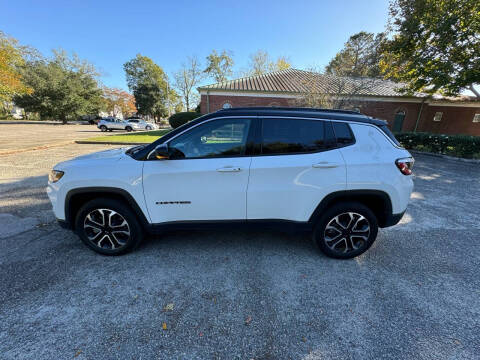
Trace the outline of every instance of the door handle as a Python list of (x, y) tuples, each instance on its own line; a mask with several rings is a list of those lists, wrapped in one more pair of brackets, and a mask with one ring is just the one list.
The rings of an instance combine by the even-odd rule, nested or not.
[(219, 168), (215, 171), (222, 172), (237, 172), (241, 171), (241, 168), (239, 167), (221, 167), (223, 168)]
[(325, 161), (323, 161), (312, 165), (313, 168), (335, 168), (339, 166), (339, 164), (338, 163), (334, 163)]

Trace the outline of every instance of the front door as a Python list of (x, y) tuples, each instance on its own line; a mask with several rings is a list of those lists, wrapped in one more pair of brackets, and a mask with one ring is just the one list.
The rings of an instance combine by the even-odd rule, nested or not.
[(125, 123), (122, 121), (118, 119), (114, 119), (112, 122), (112, 128), (115, 129), (124, 130), (125, 128)]
[(346, 189), (346, 169), (344, 161), (339, 149), (335, 149), (335, 139), (330, 121), (316, 120), (284, 119), (270, 119), (262, 120), (261, 155), (252, 158), (247, 196), (247, 219), (275, 219), (297, 221), (308, 221), (310, 216), (323, 198), (330, 193)]
[(235, 220), (246, 220), (246, 194), (251, 158), (247, 153), (247, 140), (253, 127), (253, 120), (245, 118), (211, 120), (192, 128), (172, 139), (168, 143), (171, 155), (169, 160), (151, 160), (145, 162), (143, 173), (144, 193), (149, 213), (153, 223), (160, 223), (172, 221)]

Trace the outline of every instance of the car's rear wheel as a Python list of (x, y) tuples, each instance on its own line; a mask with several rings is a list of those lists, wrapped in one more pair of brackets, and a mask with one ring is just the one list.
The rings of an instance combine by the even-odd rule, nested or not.
[(100, 129), (102, 132), (106, 132), (107, 131), (107, 127), (105, 125), (101, 125), (100, 128)]
[(131, 132), (133, 130), (132, 127), (128, 126), (124, 129), (128, 132)]
[(152, 130), (152, 127), (148, 125), (144, 128), (148, 131)]
[(107, 255), (120, 255), (129, 252), (138, 246), (143, 238), (143, 230), (136, 217), (129, 206), (120, 201), (106, 198), (98, 198), (90, 201), (83, 205), (79, 211), (76, 218), (76, 230), (83, 242), (89, 247), (100, 254)]
[(335, 205), (324, 213), (319, 220), (314, 228), (313, 237), (314, 244), (325, 254), (330, 257), (343, 259), (347, 259), (355, 257), (365, 252), (373, 243), (377, 237), (378, 229), (378, 223), (375, 215), (368, 207), (362, 204), (353, 202), (349, 202)]

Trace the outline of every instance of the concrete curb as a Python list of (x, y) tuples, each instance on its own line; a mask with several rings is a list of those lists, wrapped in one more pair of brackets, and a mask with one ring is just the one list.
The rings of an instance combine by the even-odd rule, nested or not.
[(475, 159), (471, 159), (461, 158), (440, 154), (427, 152), (418, 151), (414, 150), (407, 150), (411, 153), (414, 154), (424, 155), (428, 156), (441, 158), (454, 161), (458, 161), (467, 163), (480, 164), (480, 160)]
[(149, 143), (131, 142), (124, 142), (104, 141), (96, 141), (82, 140), (78, 140), (74, 142), (78, 144), (89, 144), (108, 145), (142, 145), (147, 144)]

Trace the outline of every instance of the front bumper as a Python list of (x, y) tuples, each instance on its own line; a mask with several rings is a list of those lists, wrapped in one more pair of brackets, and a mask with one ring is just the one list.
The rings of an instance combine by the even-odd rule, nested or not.
[(60, 219), (56, 219), (58, 224), (59, 224), (59, 226), (65, 229), (67, 229), (72, 230), (73, 228), (72, 224), (69, 222), (65, 220)]
[(65, 219), (64, 203), (63, 196), (60, 190), (59, 182), (55, 183), (48, 182), (46, 190), (49, 199), (52, 205), (52, 209), (56, 218), (61, 220)]

